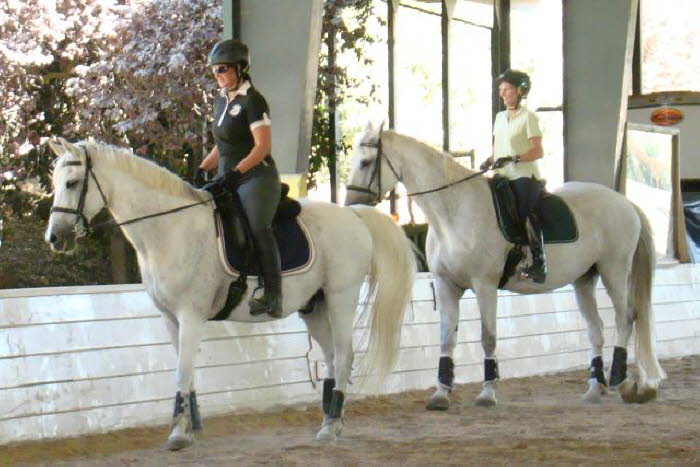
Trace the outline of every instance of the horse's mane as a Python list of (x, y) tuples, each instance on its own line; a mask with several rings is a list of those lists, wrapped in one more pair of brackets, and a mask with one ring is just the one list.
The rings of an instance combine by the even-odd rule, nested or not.
[(411, 146), (427, 156), (442, 160), (442, 166), (451, 179), (456, 175), (467, 175), (475, 172), (456, 161), (452, 154), (446, 152), (435, 148), (413, 137), (391, 130), (385, 130), (382, 135), (383, 137), (392, 138), (396, 140), (398, 144), (407, 144)]
[(206, 199), (206, 194), (185, 182), (172, 172), (151, 161), (138, 156), (131, 149), (111, 145), (91, 138), (77, 143), (84, 147), (93, 159), (107, 161), (111, 168), (128, 174), (136, 180), (147, 186), (165, 194), (177, 197), (202, 200)]

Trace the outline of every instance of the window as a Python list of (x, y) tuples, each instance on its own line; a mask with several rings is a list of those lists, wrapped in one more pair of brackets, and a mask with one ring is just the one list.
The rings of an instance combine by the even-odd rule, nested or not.
[(698, 19), (700, 15), (700, 0), (640, 0), (640, 14), (642, 93), (645, 94), (664, 91), (700, 91), (700, 36), (698, 32)]
[(401, 5), (397, 12), (395, 37), (396, 43), (396, 66), (395, 81), (396, 103), (395, 128), (400, 132), (411, 136), (440, 148), (442, 147), (442, 62), (441, 17)]
[[(450, 91), (449, 96), (450, 112), (450, 149), (453, 153), (474, 150), (475, 161), (481, 162), (491, 155), (492, 147), (492, 133), (491, 110), (492, 94), (491, 71), (491, 32), (489, 28), (493, 19), (492, 5), (478, 3), (468, 0), (461, 0), (456, 3), (454, 18), (451, 24), (449, 41), (450, 47)], [(488, 18), (488, 25), (480, 26), (474, 25), (485, 22)]]
[(562, 4), (561, 0), (511, 0), (511, 67), (527, 72), (532, 80), (532, 89), (526, 103), (529, 109), (537, 111), (543, 133), (544, 158), (539, 162), (542, 175), (547, 181), (547, 190), (553, 190), (563, 184), (563, 114), (561, 110), (563, 99), (563, 63)]
[(627, 139), (624, 188), (627, 197), (638, 205), (646, 215), (652, 227), (657, 258), (674, 258), (673, 238), (674, 232), (672, 199), (674, 192), (674, 184), (672, 183), (673, 139), (677, 137), (678, 129), (659, 129), (650, 125), (628, 124)]
[(540, 107), (558, 107), (562, 105), (563, 97), (563, 53), (562, 20), (562, 0), (511, 0), (511, 68), (522, 70), (530, 74), (533, 84), (528, 100), (528, 107), (533, 110)]
[[(350, 48), (343, 49), (340, 44), (341, 40), (336, 41), (336, 65), (346, 71), (347, 82), (337, 83), (337, 92), (344, 97), (336, 109), (336, 132), (337, 144), (343, 148), (351, 148), (358, 132), (364, 128), (368, 120), (379, 122), (388, 115), (388, 58), (387, 39), (388, 31), (386, 26), (387, 16), (387, 3), (376, 0), (372, 4), (373, 12), (366, 20), (360, 17), (353, 8), (345, 8), (342, 13), (342, 20), (351, 31), (362, 21), (372, 39), (362, 45), (363, 58), (359, 60), (355, 52)], [(336, 171), (338, 183), (337, 187), (338, 201), (343, 203), (352, 150), (338, 150)], [(316, 200), (329, 201), (331, 197), (330, 175), (327, 168), (323, 167), (316, 175), (316, 186), (307, 192), (307, 197)]]

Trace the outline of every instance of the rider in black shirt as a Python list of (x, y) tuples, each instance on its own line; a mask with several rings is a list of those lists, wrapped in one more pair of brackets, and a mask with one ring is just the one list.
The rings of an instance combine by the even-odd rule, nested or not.
[[(220, 95), (216, 98), (213, 131), (216, 145), (200, 165), (201, 170), (211, 170), (218, 167), (216, 178), (204, 188), (217, 195), (222, 190), (237, 191), (249, 222), (261, 265), (265, 288), (264, 296), (250, 300), (251, 314), (269, 314), (279, 318), (282, 313), (282, 303), (279, 253), (272, 229), (272, 222), (279, 202), (281, 189), (280, 178), (271, 155), (271, 124), (269, 108), (265, 99), (252, 85), (248, 71), (250, 62), (248, 48), (243, 42), (232, 40), (225, 40), (216, 44), (209, 55), (208, 62), (220, 88)], [(222, 212), (223, 217), (230, 219), (229, 213)]]

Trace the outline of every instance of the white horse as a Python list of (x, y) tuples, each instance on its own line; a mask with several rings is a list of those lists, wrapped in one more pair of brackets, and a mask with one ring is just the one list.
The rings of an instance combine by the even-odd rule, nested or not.
[[(206, 322), (223, 307), (233, 277), (226, 272), (219, 258), (210, 193), (193, 188), (173, 174), (127, 150), (90, 140), (72, 144), (62, 138), (49, 143), (58, 156), (53, 175), (54, 203), (45, 236), (54, 251), (65, 252), (70, 248), (76, 235), (82, 234), (89, 222), (101, 209), (107, 208), (117, 223), (195, 203), (201, 203), (185, 210), (124, 225), (123, 232), (136, 250), (142, 278), (148, 294), (163, 315), (177, 355), (176, 384), (176, 407), (167, 446), (173, 451), (191, 444), (201, 423), (197, 409), (193, 374), (195, 358)], [(321, 440), (335, 440), (342, 430), (343, 400), (353, 364), (352, 335), (361, 286), (368, 275), (370, 295), (375, 297), (370, 310), (369, 362), (378, 377), (386, 376), (394, 363), (400, 338), (399, 332), (413, 283), (415, 267), (410, 245), (401, 229), (387, 216), (372, 208), (348, 208), (326, 203), (303, 201), (300, 217), (310, 233), (316, 258), (306, 272), (282, 277), (284, 316), (302, 309), (320, 289), (324, 294), (311, 313), (302, 315), (310, 333), (321, 346), (327, 365), (323, 396), (324, 422), (316, 437)], [(272, 320), (269, 316), (250, 316), (247, 304), (250, 292), (228, 318), (232, 321), (255, 322)]]
[[(494, 382), (499, 378), (496, 354), (496, 320), (497, 290), (511, 244), (505, 239), (498, 226), (492, 197), (486, 178), (463, 167), (449, 155), (411, 138), (392, 131), (380, 132), (369, 124), (357, 137), (348, 190), (346, 205), (359, 203), (374, 204), (400, 181), (405, 185), (409, 195), (438, 188), (443, 189), (413, 196), (426, 215), (429, 226), (426, 248), (429, 268), (434, 277), (437, 303), (441, 316), (441, 345), (437, 389), (427, 404), (428, 409), (446, 410), (449, 406), (448, 394), (452, 389), (454, 377), (453, 352), (457, 342), (457, 328), (459, 320), (459, 301), (466, 289), (473, 289), (480, 310), (485, 373), (483, 388), (475, 401), (478, 406), (496, 405)], [(599, 274), (614, 304), (617, 333), (610, 383), (611, 387), (618, 386), (623, 400), (642, 402), (655, 396), (659, 381), (665, 377), (655, 352), (654, 321), (650, 299), (655, 259), (650, 227), (643, 213), (622, 195), (598, 184), (569, 182), (556, 192), (568, 205), (578, 225), (579, 237), (574, 243), (546, 244), (547, 272), (546, 282), (538, 284), (515, 275), (505, 285), (506, 289), (520, 293), (542, 293), (573, 283), (580, 309), (588, 325), (591, 346), (591, 378), (584, 399), (596, 403), (606, 389), (602, 358), (603, 324), (596, 307), (595, 286)], [(626, 378), (626, 347), (636, 322), (636, 356), (640, 372), (639, 385)]]

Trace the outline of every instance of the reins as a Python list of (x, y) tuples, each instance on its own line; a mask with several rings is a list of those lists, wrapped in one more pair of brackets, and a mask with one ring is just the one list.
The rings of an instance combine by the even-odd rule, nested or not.
[(482, 171), (471, 174), (468, 176), (463, 178), (446, 184), (437, 188), (413, 193), (409, 193), (405, 196), (416, 196), (435, 192), (443, 190), (460, 183), (465, 182), (480, 175), (482, 175), (491, 169), (487, 169)]
[(95, 231), (110, 227), (117, 227), (135, 223), (142, 220), (163, 216), (185, 210), (192, 207), (208, 203), (213, 201), (214, 195), (211, 199), (198, 202), (159, 212), (131, 219), (118, 223), (113, 219), (92, 226), (91, 229)]
[[(376, 143), (360, 143), (360, 146), (377, 148), (377, 156), (374, 170), (366, 187), (354, 185), (347, 185), (346, 190), (371, 194), (376, 197), (377, 202), (381, 201), (382, 186), (381, 179), (381, 161), (383, 157), (392, 172), (398, 181), (404, 182), (387, 156), (382, 152), (381, 130)], [(409, 197), (422, 195), (436, 192), (444, 190), (458, 184), (468, 181), (489, 171), (490, 168), (471, 174), (461, 179), (447, 183), (439, 187), (427, 190), (405, 194)], [(376, 175), (377, 179), (378, 187), (378, 193), (371, 189), (371, 185)]]
[[(150, 214), (126, 220), (118, 223), (113, 219), (91, 226), (83, 212), (90, 178), (93, 179), (103, 200), (105, 208), (109, 208), (108, 202), (99, 182), (92, 169), (91, 159), (87, 151), (85, 151), (86, 162), (85, 164), (86, 168), (81, 191), (77, 207), (75, 209), (57, 206), (53, 206), (49, 212), (60, 212), (76, 215), (75, 229), (78, 236), (85, 236), (91, 232), (113, 227), (118, 227), (135, 223), (144, 220), (174, 213), (181, 211), (200, 205), (212, 202), (216, 196), (212, 195), (212, 199), (205, 200)], [(82, 161), (67, 161), (62, 165), (67, 166), (82, 166)]]

